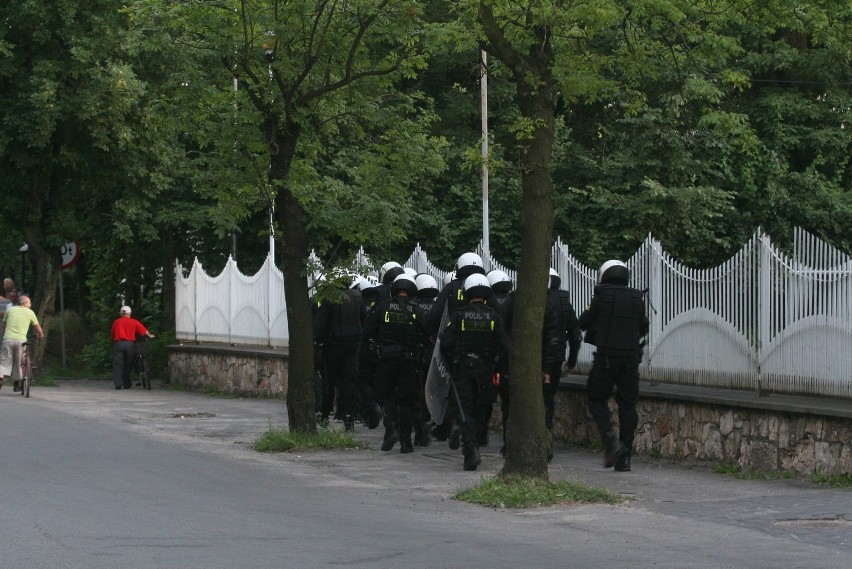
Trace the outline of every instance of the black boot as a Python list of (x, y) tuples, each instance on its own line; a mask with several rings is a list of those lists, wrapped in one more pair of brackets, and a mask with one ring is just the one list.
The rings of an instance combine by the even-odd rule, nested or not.
[(368, 429), (375, 429), (380, 423), (383, 417), (381, 409), (377, 403), (372, 403), (366, 407), (364, 414), (366, 421)]
[(631, 453), (628, 449), (615, 463), (614, 468), (615, 471), (624, 472), (629, 472), (631, 469)]
[(620, 457), (624, 455), (627, 450), (620, 440), (612, 434), (605, 437), (605, 454), (604, 467), (609, 468), (613, 467)]
[(448, 444), (449, 448), (453, 450), (457, 450), (460, 445), (461, 433), (461, 427), (457, 424), (453, 424), (450, 430), (448, 440)]
[(481, 456), (478, 447), (472, 443), (466, 443), (464, 447), (464, 460), (463, 469), (466, 471), (475, 471), (481, 462)]
[(390, 451), (395, 445), (399, 439), (399, 433), (395, 425), (392, 424), (386, 427), (382, 445), (381, 446), (381, 451)]
[(553, 444), (553, 436), (552, 431), (548, 430), (548, 443), (547, 459), (549, 463), (554, 457)]
[(412, 442), (410, 436), (406, 437), (402, 437), (400, 441), (400, 452), (403, 454), (413, 453), (413, 447)]
[(355, 421), (353, 415), (348, 415), (343, 418), (344, 430), (346, 432), (354, 432), (355, 428), (354, 425)]
[(484, 428), (477, 433), (477, 442), (478, 446), (487, 446), (489, 442), (489, 434), (487, 428)]
[(441, 442), (446, 441), (448, 437), (447, 432), (447, 423), (434, 425), (432, 431), (431, 436), (435, 441), (439, 441)]
[(418, 446), (423, 447), (429, 446), (431, 438), (429, 432), (429, 423), (425, 423), (421, 425), (419, 432), (415, 435), (415, 439), (414, 443)]

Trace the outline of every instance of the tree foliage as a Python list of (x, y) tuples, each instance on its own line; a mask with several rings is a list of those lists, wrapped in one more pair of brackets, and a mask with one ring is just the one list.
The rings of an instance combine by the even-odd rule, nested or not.
[[(377, 260), (406, 256), (417, 241), (445, 267), (480, 240), (479, 49), (489, 49), (491, 250), (501, 260), (522, 270), (520, 289), (532, 290), (547, 265), (546, 247), (557, 234), (588, 264), (629, 256), (650, 232), (675, 256), (694, 265), (713, 265), (731, 255), (759, 225), (783, 241), (799, 225), (849, 252), (852, 211), (850, 114), (852, 110), (852, 6), (829, 0), (639, 0), (460, 1), (449, 4), (438, 0), (227, 0), (222, 2), (142, 0), (43, 3), (9, 0), (0, 4), (0, 149), (4, 197), (0, 204), (0, 270), (19, 274), (21, 242), (31, 245), (23, 260), (39, 314), (50, 312), (55, 304), (58, 246), (74, 238), (83, 242), (85, 263), (67, 275), (88, 299), (90, 325), (103, 331), (121, 303), (139, 304), (162, 329), (172, 329), (174, 260), (221, 266), (236, 234), (241, 268), (249, 273), (265, 260), (271, 208), (291, 313), (295, 427), (304, 428), (311, 422), (307, 383), (311, 364), (305, 278), (307, 252), (312, 247), (331, 264), (347, 260), (360, 244)], [(520, 349), (529, 360), (517, 374), (528, 378), (529, 412), (537, 417), (535, 349)], [(530, 423), (533, 452), (515, 466), (541, 470), (542, 430)], [(534, 339), (539, 300), (529, 297), (525, 337)]]
[[(163, 33), (198, 56), (176, 69), (171, 79), (197, 101), (194, 141), (202, 155), (213, 156), (208, 171), (216, 173), (228, 165), (256, 178), (255, 191), (233, 201), (229, 186), (209, 180), (221, 203), (244, 203), (251, 194), (274, 207), (283, 238), (283, 260), (290, 339), (288, 413), (291, 429), (313, 432), (312, 339), (306, 276), (311, 230), (317, 243), (349, 242), (371, 240), (386, 242), (401, 238), (411, 204), (407, 189), (423, 183), (427, 175), (441, 169), (440, 142), (427, 133), (431, 113), (428, 99), (397, 88), (401, 80), (412, 77), (423, 64), (419, 3), (372, 0), (345, 2), (302, 0), (279, 2), (241, 0), (221, 3), (142, 0), (133, 3), (134, 22), (150, 37), (162, 39)], [(235, 116), (234, 122), (246, 129), (222, 128), (222, 116)]]

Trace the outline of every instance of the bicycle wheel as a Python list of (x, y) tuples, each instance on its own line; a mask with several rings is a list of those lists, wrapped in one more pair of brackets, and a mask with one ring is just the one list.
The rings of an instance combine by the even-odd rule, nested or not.
[(143, 389), (150, 390), (151, 386), (150, 379), (148, 371), (148, 366), (146, 358), (142, 357), (140, 360), (140, 376), (142, 384)]
[(29, 399), (30, 393), (30, 388), (32, 380), (32, 365), (28, 356), (22, 366), (21, 395)]

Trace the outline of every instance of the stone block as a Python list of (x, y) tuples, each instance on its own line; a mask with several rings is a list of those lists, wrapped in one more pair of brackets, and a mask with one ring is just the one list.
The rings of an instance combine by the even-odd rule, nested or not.
[(710, 429), (704, 441), (703, 448), (703, 452), (701, 458), (716, 460), (721, 460), (725, 458), (725, 454), (722, 443), (722, 437), (720, 431), (716, 429)]
[(729, 409), (721, 414), (719, 418), (719, 430), (722, 435), (726, 436), (730, 435), (734, 428), (734, 416), (733, 411)]
[(771, 471), (779, 468), (778, 448), (765, 440), (753, 440), (744, 444), (740, 464), (745, 468), (750, 469)]
[(839, 445), (833, 445), (827, 442), (814, 442), (814, 472), (835, 473), (838, 469), (838, 457), (840, 453)]

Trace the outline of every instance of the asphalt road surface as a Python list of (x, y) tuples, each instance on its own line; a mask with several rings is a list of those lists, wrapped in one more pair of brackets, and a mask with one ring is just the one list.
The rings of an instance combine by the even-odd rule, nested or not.
[[(488, 509), (456, 501), (451, 496), (499, 470), (498, 439), (484, 449), (484, 462), (477, 473), (462, 472), (460, 454), (437, 442), (410, 455), (368, 450), (269, 455), (252, 451), (251, 444), (266, 428), (287, 424), (282, 401), (218, 398), (166, 389), (115, 391), (110, 382), (67, 380), (55, 388), (34, 387), (30, 400), (12, 393), (9, 384), (0, 391), (0, 569), (65, 568), (308, 568), (320, 567), (389, 568), (732, 568), (852, 568), (852, 490), (833, 490), (794, 480), (744, 481), (710, 472), (707, 464), (638, 459), (631, 474), (602, 470), (599, 455), (586, 449), (557, 448), (550, 479), (577, 479), (605, 487), (632, 498), (622, 506), (575, 505), (523, 510)], [(359, 425), (355, 435), (378, 449), (382, 429), (370, 431)]]

